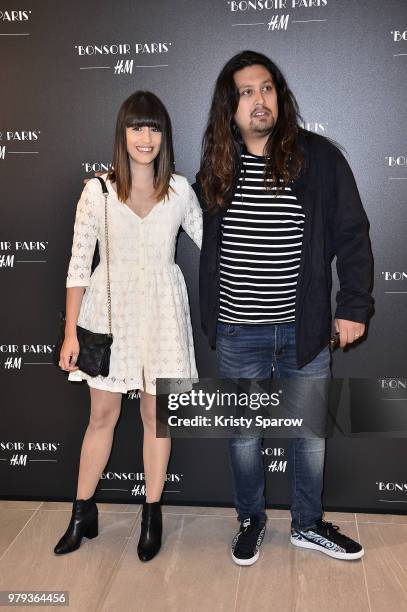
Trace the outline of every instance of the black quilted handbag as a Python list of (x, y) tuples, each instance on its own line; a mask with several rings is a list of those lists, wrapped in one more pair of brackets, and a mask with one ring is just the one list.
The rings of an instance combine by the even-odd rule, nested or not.
[[(79, 344), (79, 355), (77, 359), (76, 364), (80, 370), (93, 377), (99, 375), (104, 377), (108, 376), (110, 363), (111, 347), (113, 340), (111, 324), (111, 305), (109, 263), (108, 228), (107, 215), (107, 199), (108, 191), (105, 182), (99, 177), (97, 177), (101, 184), (105, 200), (105, 231), (107, 274), (107, 288), (108, 310), (109, 333), (99, 333), (90, 331), (78, 325), (76, 326), (77, 336)], [(55, 345), (53, 352), (53, 361), (59, 368), (60, 353), (65, 334), (65, 313), (61, 310), (59, 314), (60, 320), (60, 335)]]

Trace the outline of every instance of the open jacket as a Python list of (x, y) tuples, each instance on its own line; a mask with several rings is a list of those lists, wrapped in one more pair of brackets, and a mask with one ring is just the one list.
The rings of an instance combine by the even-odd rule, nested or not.
[[(299, 178), (290, 185), (302, 205), (305, 216), (302, 250), (296, 296), (295, 316), (296, 334), (297, 368), (301, 368), (315, 357), (329, 342), (332, 327), (331, 296), (332, 280), (331, 263), (335, 255), (340, 288), (336, 295), (337, 307), (334, 317), (365, 323), (371, 314), (373, 301), (371, 295), (373, 261), (368, 231), (369, 225), (350, 166), (339, 149), (326, 138), (301, 129), (299, 135), (299, 141), (304, 151), (304, 165)], [(227, 207), (208, 213), (198, 176), (193, 186), (203, 210), (203, 236), (200, 260), (199, 284), (201, 324), (211, 346), (216, 347), (216, 333), (219, 305), (221, 222)], [(230, 193), (233, 198), (239, 170), (240, 158), (234, 183)]]

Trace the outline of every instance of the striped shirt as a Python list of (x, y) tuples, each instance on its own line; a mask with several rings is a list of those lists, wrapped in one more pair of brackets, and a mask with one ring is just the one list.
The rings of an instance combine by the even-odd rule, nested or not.
[(265, 158), (246, 153), (242, 157), (242, 168), (234, 197), (223, 218), (220, 260), (220, 306), (218, 320), (227, 323), (269, 324), (295, 321), (296, 291), (303, 237), (304, 215), (302, 207), (290, 187), (286, 187), (279, 194), (275, 194), (276, 186), (270, 192), (264, 189), (264, 173)]

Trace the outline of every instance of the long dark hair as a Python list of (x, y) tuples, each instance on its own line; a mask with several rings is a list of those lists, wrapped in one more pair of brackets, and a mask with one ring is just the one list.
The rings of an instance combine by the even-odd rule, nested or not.
[(124, 101), (119, 110), (116, 125), (112, 164), (114, 168), (108, 172), (108, 178), (116, 184), (116, 190), (120, 201), (125, 202), (129, 197), (131, 190), (131, 175), (129, 157), (127, 150), (126, 127), (153, 127), (160, 130), (162, 134), (160, 152), (154, 160), (154, 183), (156, 202), (168, 196), (171, 176), (174, 170), (174, 158), (171, 122), (167, 111), (164, 105), (158, 97), (149, 91), (136, 91)]
[(304, 155), (297, 138), (301, 118), (296, 100), (279, 68), (265, 55), (247, 50), (241, 52), (230, 59), (223, 68), (216, 82), (207, 125), (203, 139), (199, 177), (204, 197), (210, 210), (227, 206), (236, 172), (240, 149), (243, 143), (240, 132), (233, 119), (239, 103), (239, 93), (233, 78), (235, 72), (252, 65), (263, 65), (272, 76), (277, 95), (278, 111), (278, 118), (265, 146), (264, 154), (267, 158), (264, 175), (266, 189), (271, 188), (270, 179), (275, 179), (277, 187), (283, 187), (299, 176), (303, 163)]

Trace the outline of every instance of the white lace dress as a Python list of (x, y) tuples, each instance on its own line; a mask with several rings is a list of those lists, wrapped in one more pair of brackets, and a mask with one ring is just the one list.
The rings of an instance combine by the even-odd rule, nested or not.
[[(172, 189), (169, 199), (158, 202), (143, 220), (128, 207), (118, 200), (115, 190), (105, 174), (103, 178), (109, 191), (108, 204), (109, 252), (113, 343), (111, 349), (110, 371), (108, 377), (92, 377), (79, 370), (69, 373), (68, 379), (72, 381), (86, 380), (90, 387), (125, 393), (136, 388), (156, 395), (156, 378), (197, 378), (193, 339), (187, 291), (183, 275), (179, 267), (174, 261), (177, 233), (181, 225), (200, 249), (202, 238), (202, 215), (200, 206), (193, 190), (185, 178), (174, 174), (170, 182)], [(108, 333), (105, 236), (104, 223), (104, 198), (99, 180), (93, 179), (86, 184), (77, 206), (71, 257), (67, 274), (66, 287), (86, 286), (78, 319), (79, 325), (94, 332)], [(91, 264), (97, 239), (99, 242), (100, 263), (90, 276)]]

